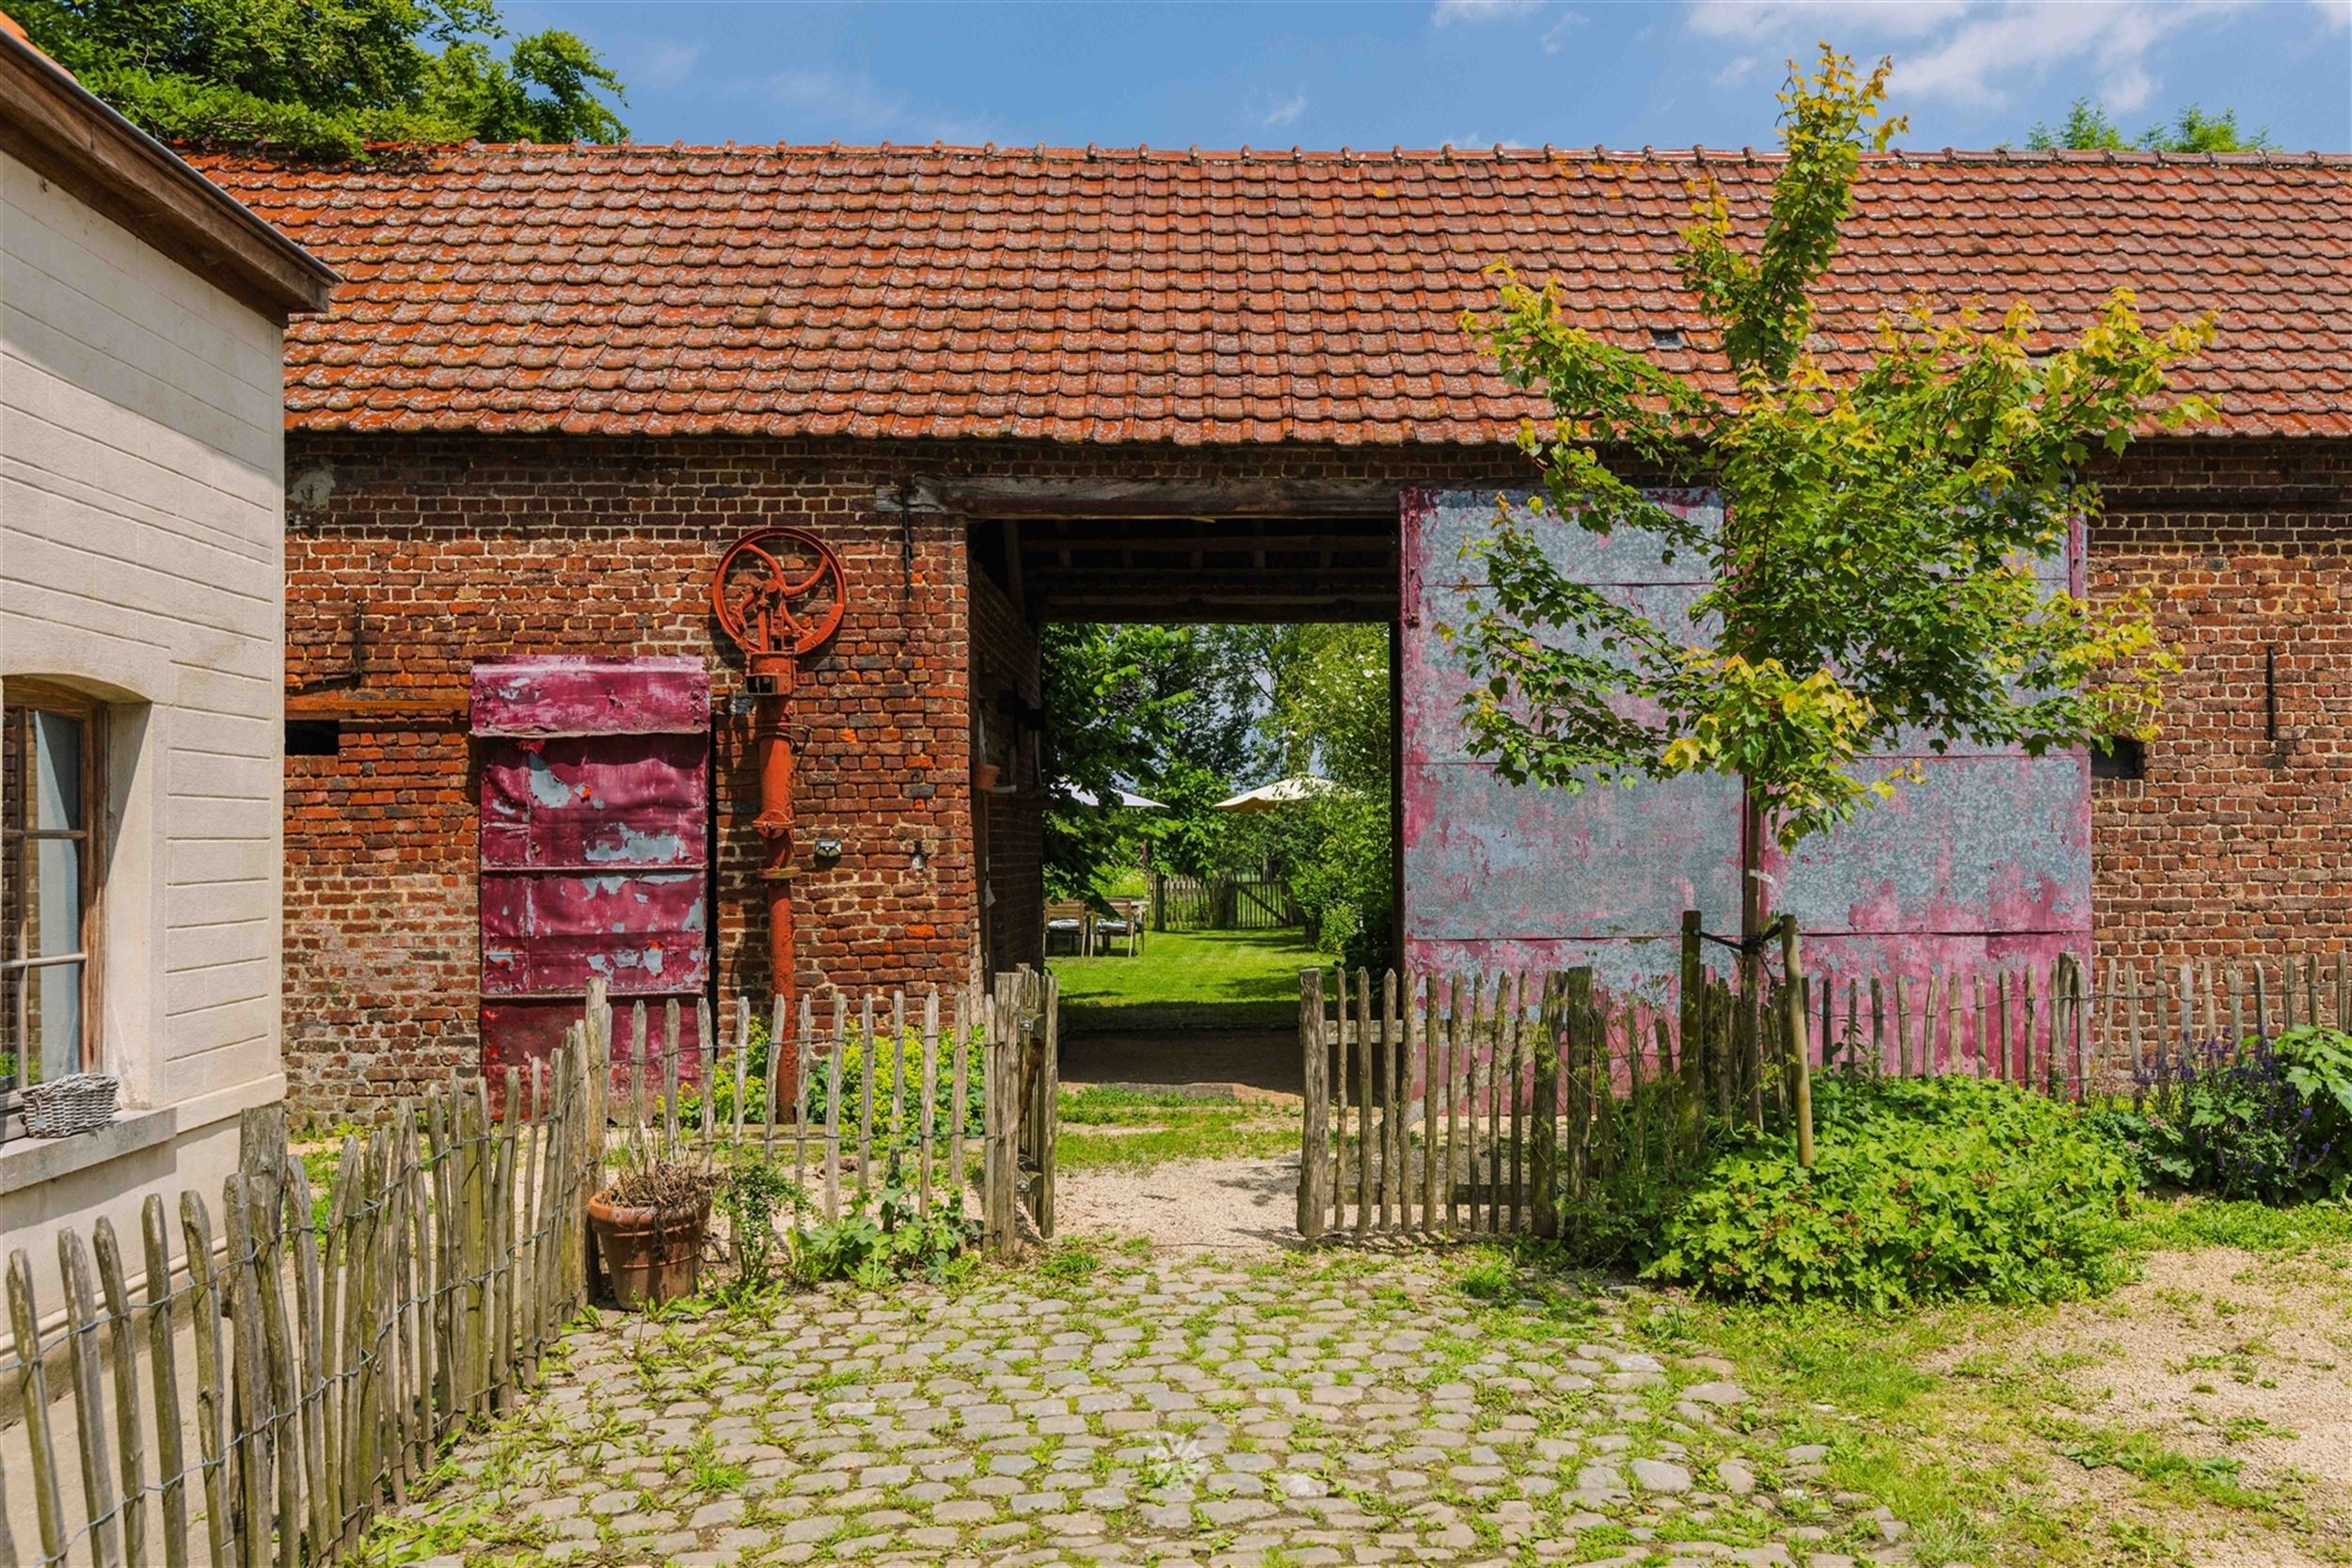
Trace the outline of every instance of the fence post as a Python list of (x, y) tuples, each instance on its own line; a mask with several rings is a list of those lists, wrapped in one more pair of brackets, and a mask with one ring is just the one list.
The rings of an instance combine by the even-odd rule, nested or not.
[(1040, 1196), (1038, 1218), (1041, 1236), (1050, 1240), (1056, 1234), (1056, 1198), (1057, 1154), (1058, 1041), (1057, 1011), (1058, 979), (1048, 974), (1041, 978), (1041, 1065), (1038, 1114), (1041, 1136), (1038, 1148)]
[(1009, 1256), (1013, 1248), (1015, 1193), (1018, 1176), (1019, 991), (1019, 976), (1008, 972), (995, 975), (987, 1035), (983, 1049), (986, 1135), (984, 1148), (983, 1232), (986, 1248), (998, 1257)]
[(1565, 1188), (1568, 1196), (1581, 1198), (1593, 1118), (1591, 1057), (1593, 1043), (1593, 970), (1588, 966), (1577, 966), (1560, 977), (1564, 990), (1564, 1016), (1568, 1091), (1566, 1101), (1567, 1126)]
[(1681, 920), (1678, 1000), (1679, 1051), (1682, 1087), (1677, 1109), (1677, 1133), (1687, 1158), (1695, 1160), (1703, 1141), (1709, 1051), (1706, 1038), (1708, 1004), (1705, 969), (1701, 953), (1701, 913), (1695, 909), (1683, 911)]
[(184, 1190), (181, 1196), (180, 1212), (190, 1286), (189, 1308), (197, 1373), (195, 1408), (201, 1466), (199, 1477), (211, 1560), (224, 1568), (234, 1560), (237, 1546), (231, 1501), (228, 1415), (230, 1375), (221, 1330), (221, 1296), (216, 1292), (212, 1273), (212, 1227), (201, 1195)]
[(1792, 1069), (1792, 1100), (1800, 1164), (1808, 1168), (1815, 1163), (1809, 1052), (1803, 997), (1804, 991), (1799, 927), (1792, 913), (1784, 912), (1780, 919), (1784, 974), (1784, 996)]
[(263, 1414), (262, 1338), (259, 1322), (259, 1284), (247, 1208), (246, 1178), (235, 1173), (224, 1179), (224, 1222), (232, 1283), (230, 1302), (235, 1416), (230, 1451), (236, 1456), (240, 1506), (239, 1536), (244, 1568), (263, 1568), (270, 1559), (271, 1528), (267, 1488), (270, 1465), (270, 1429)]
[(119, 1243), (110, 1220), (102, 1214), (93, 1222), (92, 1238), (108, 1343), (108, 1357), (115, 1396), (114, 1409), (120, 1471), (122, 1537), (127, 1562), (149, 1562), (146, 1522), (147, 1508), (142, 1430), (138, 1413), (135, 1346), (130, 1298), (123, 1273)]
[(1323, 1234), (1327, 1203), (1328, 1058), (1323, 1033), (1324, 1017), (1322, 974), (1318, 967), (1299, 971), (1299, 1022), (1304, 1095), (1300, 1174), (1297, 1195), (1297, 1229), (1304, 1240), (1315, 1241)]
[(321, 1356), (323, 1311), (320, 1296), (323, 1280), (307, 1172), (299, 1158), (288, 1161), (283, 1207), (290, 1214), (294, 1244), (295, 1319), (298, 1324), (301, 1385), (296, 1394), (311, 1554), (323, 1560), (331, 1536), (325, 1490), (318, 1481), (325, 1463), (324, 1402), (324, 1366)]
[(278, 1558), (289, 1565), (297, 1559), (301, 1512), (300, 1464), (295, 1412), (299, 1379), (294, 1362), (282, 1282), (283, 1179), (287, 1160), (285, 1117), (282, 1104), (247, 1109), (241, 1117), (240, 1166), (246, 1176), (247, 1234), (256, 1259), (254, 1275), (262, 1361), (257, 1377), (268, 1399), (269, 1452), (275, 1464), (276, 1504), (279, 1525)]
[(1557, 1101), (1562, 1043), (1565, 975), (1550, 972), (1545, 979), (1534, 1057), (1531, 1180), (1534, 1227), (1536, 1236), (1552, 1239), (1559, 1233), (1558, 1189)]
[[(588, 981), (583, 1044), (586, 1093), (579, 1185), (574, 1199), (567, 1250), (578, 1249), (579, 1305), (585, 1306), (590, 1297), (593, 1275), (596, 1265), (587, 1216), (587, 1204), (600, 1187), (609, 1119), (611, 1031), (606, 982), (598, 976)], [(450, 1111), (453, 1122), (457, 1109), (453, 1102)]]
[(21, 1248), (11, 1250), (8, 1266), (8, 1305), (18, 1364), (19, 1401), (25, 1418), (39, 1534), (43, 1560), (63, 1561), (66, 1535), (56, 1449), (51, 1428), (41, 1345), (26, 1253)]
[[(151, 1193), (144, 1200), (142, 1212), (150, 1354), (161, 1485), (162, 1528), (167, 1568), (185, 1568), (189, 1552), (188, 1521), (184, 1485), (184, 1445), (171, 1305), (169, 1240), (163, 1196)], [(0, 1550), (8, 1550), (8, 1542), (0, 1537)]]
[(2069, 1029), (2074, 1078), (2073, 1101), (2078, 1104), (2083, 1103), (2086, 1097), (2086, 1043), (2089, 1022), (2085, 987), (2086, 967), (2078, 957), (2069, 954), (2068, 982), (2071, 999)]

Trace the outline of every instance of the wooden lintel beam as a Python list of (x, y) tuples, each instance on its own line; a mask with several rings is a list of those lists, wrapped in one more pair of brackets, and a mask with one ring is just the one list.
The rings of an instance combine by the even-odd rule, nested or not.
[(1068, 623), (1220, 624), (1391, 623), (1396, 618), (1396, 602), (1327, 597), (1311, 599), (1248, 602), (1180, 600), (1122, 601), (1108, 599), (1075, 601), (1054, 599), (1040, 601), (1039, 611), (1043, 621)]
[(388, 693), (340, 689), (289, 692), (284, 699), (284, 717), (289, 720), (315, 720), (394, 727), (408, 723), (436, 725), (465, 722), (470, 716), (470, 696), (465, 689)]
[(1073, 548), (1137, 546), (1200, 550), (1236, 555), (1277, 551), (1307, 551), (1338, 549), (1394, 551), (1397, 539), (1395, 528), (1371, 525), (1351, 532), (1326, 529), (1272, 532), (1249, 532), (1214, 527), (1200, 531), (1162, 526), (1167, 519), (1136, 519), (1124, 523), (1109, 522), (1079, 531), (1064, 526), (1049, 538), (1039, 538), (1034, 522), (1024, 535), (1024, 547), (1032, 557)]
[(1058, 478), (1008, 475), (972, 478), (939, 478), (877, 488), (875, 510), (959, 514), (977, 517), (1102, 518), (1143, 517), (1213, 519), (1248, 517), (1334, 517), (1395, 518), (1402, 487), (1391, 480), (1239, 480), (1207, 483), (1098, 478)]

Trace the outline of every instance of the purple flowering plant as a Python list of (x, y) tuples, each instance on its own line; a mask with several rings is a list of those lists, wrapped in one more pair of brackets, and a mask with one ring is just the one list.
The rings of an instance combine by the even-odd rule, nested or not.
[(2319, 1026), (2302, 1026), (2236, 1043), (2216, 1040), (2181, 1045), (2160, 1053), (2137, 1071), (2131, 1144), (2144, 1175), (2222, 1196), (2278, 1204), (2344, 1196), (2352, 1188), (2352, 1034)]

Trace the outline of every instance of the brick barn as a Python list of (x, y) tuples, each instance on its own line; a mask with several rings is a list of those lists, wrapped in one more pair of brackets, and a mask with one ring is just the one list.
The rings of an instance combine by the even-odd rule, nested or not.
[[(1025, 149), (456, 148), (332, 170), (213, 157), (206, 170), (343, 276), (331, 310), (288, 337), (286, 1061), (296, 1096), (330, 1114), (482, 1060), (484, 760), (502, 740), (474, 732), (477, 668), (517, 656), (669, 656), (708, 685), (707, 780), (678, 864), (707, 889), (707, 943), (667, 984), (767, 989), (742, 662), (715, 626), (704, 584), (721, 550), (752, 527), (794, 524), (831, 543), (850, 578), (844, 626), (801, 677), (801, 822), (839, 852), (803, 860), (797, 966), (803, 990), (916, 984), (1038, 956), (1037, 626), (1050, 620), (1361, 619), (1398, 626), (1405, 934), (1417, 962), (1544, 961), (1639, 938), (1686, 900), (1728, 909), (1723, 823), (1705, 798), (1591, 808), (1502, 793), (1452, 739), (1445, 657), (1433, 632), (1455, 531), (1529, 472), (1509, 438), (1530, 405), (1486, 372), (1456, 318), (1490, 300), (1489, 261), (1553, 278), (1595, 330), (1681, 369), (1714, 363), (1668, 261), (1702, 164), (1753, 224), (1775, 165), (1746, 154), (1249, 153)], [(2132, 285), (2153, 319), (2215, 310), (2221, 336), (2194, 379), (2224, 410), (2217, 427), (2139, 445), (2106, 473), (2108, 512), (2064, 569), (2096, 592), (2148, 585), (2184, 665), (2162, 737), (2094, 781), (2089, 758), (1956, 757), (1913, 804), (1797, 871), (1788, 896), (1832, 949), (1990, 957), (2058, 947), (2156, 957), (2352, 938), (2343, 866), (2352, 674), (2344, 616), (2352, 513), (2352, 158), (1949, 153), (1871, 157), (1819, 327), (1825, 347), (1852, 346), (1908, 297), (2031, 303), (2054, 332), (2073, 332), (2113, 287)]]

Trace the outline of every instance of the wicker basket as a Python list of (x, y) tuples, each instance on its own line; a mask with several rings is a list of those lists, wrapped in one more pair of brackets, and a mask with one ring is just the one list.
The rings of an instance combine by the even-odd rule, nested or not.
[(56, 1138), (95, 1131), (111, 1123), (115, 1117), (119, 1083), (115, 1076), (77, 1073), (27, 1086), (23, 1092), (24, 1132), (33, 1138)]

